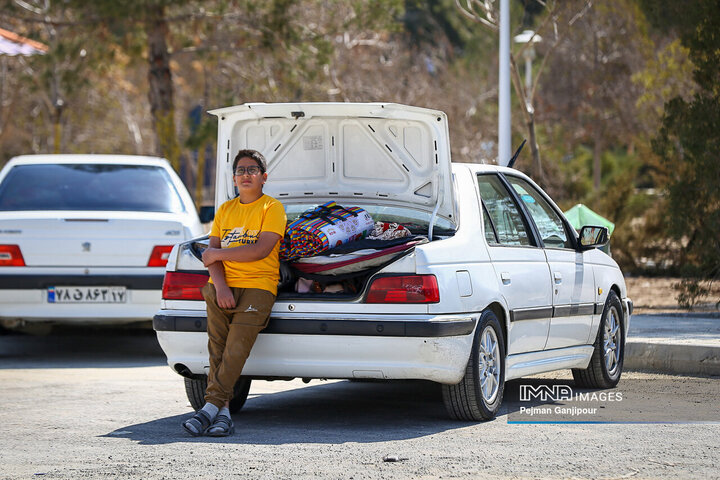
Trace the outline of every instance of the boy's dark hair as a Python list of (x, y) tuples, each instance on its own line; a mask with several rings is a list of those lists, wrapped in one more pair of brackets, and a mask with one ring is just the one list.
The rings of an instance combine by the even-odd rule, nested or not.
[(255, 161), (260, 168), (261, 169), (261, 173), (265, 173), (267, 169), (267, 166), (265, 158), (260, 152), (252, 149), (241, 149), (238, 153), (234, 159), (233, 164), (233, 173), (240, 159), (245, 158), (250, 158)]

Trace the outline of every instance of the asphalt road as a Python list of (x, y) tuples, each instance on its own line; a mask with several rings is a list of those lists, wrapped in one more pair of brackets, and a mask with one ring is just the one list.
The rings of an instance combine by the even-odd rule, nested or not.
[[(234, 417), (237, 433), (226, 439), (190, 438), (179, 425), (191, 412), (181, 379), (168, 368), (152, 331), (70, 329), (39, 337), (11, 334), (0, 335), (0, 439), (0, 479), (171, 478), (293, 478), (383, 479), (408, 478), (718, 478), (720, 431), (720, 380), (716, 377), (684, 377), (627, 372), (616, 390), (579, 394), (605, 393), (603, 398), (586, 398), (586, 402), (520, 399), (525, 384), (537, 391), (563, 391), (574, 386), (568, 371), (508, 383), (502, 415), (488, 423), (469, 423), (447, 420), (438, 385), (422, 382), (376, 383), (333, 381), (254, 382), (246, 407)], [(594, 409), (598, 412), (574, 416), (571, 407)], [(555, 407), (569, 412), (556, 414)]]

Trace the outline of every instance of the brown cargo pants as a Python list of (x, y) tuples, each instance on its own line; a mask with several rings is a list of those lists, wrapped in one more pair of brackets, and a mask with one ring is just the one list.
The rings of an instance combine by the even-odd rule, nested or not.
[(260, 331), (266, 327), (276, 296), (264, 289), (230, 287), (237, 306), (233, 309), (225, 310), (218, 306), (215, 286), (209, 282), (201, 289), (207, 305), (207, 323), (209, 362), (210, 366), (205, 401), (221, 408), (233, 397), (233, 388), (241, 374), (242, 370)]

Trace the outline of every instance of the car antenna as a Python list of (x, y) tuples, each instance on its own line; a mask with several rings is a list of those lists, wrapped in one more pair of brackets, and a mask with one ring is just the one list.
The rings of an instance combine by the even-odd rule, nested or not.
[(508, 168), (513, 168), (513, 166), (520, 153), (524, 146), (526, 142), (525, 138), (507, 165)]

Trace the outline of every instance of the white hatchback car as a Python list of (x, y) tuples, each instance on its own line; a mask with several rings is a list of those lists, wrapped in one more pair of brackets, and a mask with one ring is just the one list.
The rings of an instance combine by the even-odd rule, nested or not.
[[(318, 289), (300, 289), (301, 282), (283, 281), (267, 328), (261, 332), (237, 384), (231, 410), (242, 407), (252, 378), (422, 379), (442, 383), (445, 403), (452, 418), (477, 420), (492, 418), (500, 408), (505, 380), (561, 369), (572, 369), (577, 385), (610, 388), (618, 383), (623, 367), (624, 343), (632, 309), (622, 274), (614, 260), (596, 248), (607, 240), (607, 230), (601, 227), (583, 228), (578, 236), (558, 207), (530, 178), (516, 170), (495, 166), (451, 163), (447, 116), (439, 111), (393, 104), (245, 104), (213, 111), (219, 118), (216, 193), (216, 206), (233, 197), (232, 160), (240, 148), (256, 148), (268, 159), (268, 179), (264, 191), (283, 202), (290, 222), (303, 212), (325, 202), (362, 207), (377, 222), (397, 222), (429, 240), (384, 263), (337, 278), (296, 273), (297, 279), (318, 281)], [(187, 394), (193, 408), (202, 407), (208, 364), (205, 306), (199, 290), (209, 277), (198, 256), (203, 239), (180, 244), (171, 252), (164, 284), (162, 306), (153, 324), (170, 366), (185, 379)]]
[(29, 155), (12, 158), (0, 172), (0, 320), (5, 328), (22, 328), (29, 324), (48, 323), (125, 323), (151, 320), (159, 305), (164, 268), (173, 245), (204, 233), (190, 194), (166, 160), (152, 157), (109, 155)]

